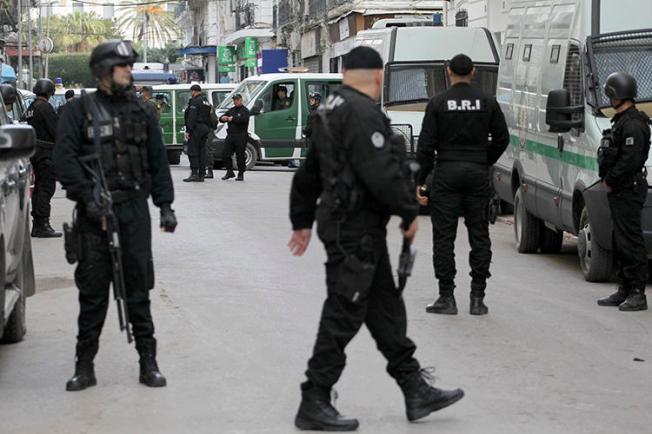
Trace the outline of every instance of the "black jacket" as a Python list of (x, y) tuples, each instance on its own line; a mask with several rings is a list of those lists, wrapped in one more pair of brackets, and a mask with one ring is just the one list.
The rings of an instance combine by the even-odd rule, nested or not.
[[(232, 116), (233, 120), (230, 122), (228, 122), (228, 127), (227, 132), (230, 134), (247, 134), (250, 116), (249, 110), (244, 106), (230, 108), (223, 116)], [(219, 122), (223, 122), (221, 117)]]
[[(343, 152), (353, 174), (356, 191), (360, 199), (358, 208), (347, 216), (342, 225), (342, 232), (376, 231), (385, 232), (385, 226), (391, 215), (399, 215), (403, 220), (404, 227), (408, 225), (416, 218), (418, 211), (416, 199), (404, 170), (405, 148), (396, 149), (390, 142), (392, 131), (388, 119), (372, 99), (350, 87), (344, 86), (331, 95), (319, 110), (325, 110), (333, 138), (335, 152)], [(311, 228), (316, 218), (320, 226), (328, 227), (339, 218), (333, 211), (331, 194), (327, 160), (332, 153), (326, 149), (327, 143), (323, 139), (321, 130), (317, 129), (312, 134), (306, 160), (294, 176), (290, 200), (290, 219), (294, 229)]]
[(200, 124), (204, 125), (210, 128), (210, 117), (211, 105), (204, 99), (202, 95), (195, 96), (189, 100), (188, 106), (184, 114), (186, 131), (190, 134)]
[(427, 106), (418, 143), (417, 160), (421, 168), (417, 178), (417, 184), (423, 184), (434, 166), (435, 152), (438, 161), (461, 161), (492, 165), (499, 159), (509, 143), (509, 131), (503, 114), (495, 99), (465, 83), (460, 83), (430, 99), (431, 100)]
[[(85, 142), (84, 133), (84, 118), (80, 97), (67, 104), (67, 108), (63, 112), (57, 131), (57, 140), (54, 153), (54, 160), (57, 177), (66, 191), (68, 198), (83, 203), (87, 203), (93, 200), (92, 189), (92, 184), (79, 161), (82, 146)], [(166, 151), (163, 143), (159, 126), (154, 114), (147, 110), (142, 111), (147, 118), (147, 137), (146, 141), (148, 169), (151, 179), (151, 194), (154, 204), (158, 206), (172, 203), (174, 199), (174, 191)], [(133, 93), (122, 96), (110, 96), (99, 89), (96, 94), (98, 98), (114, 117), (117, 112), (127, 112), (130, 104), (142, 104)]]
[(36, 98), (22, 116), (21, 121), (26, 122), (33, 127), (36, 133), (37, 141), (37, 154), (41, 153), (50, 154), (54, 147), (59, 116), (49, 102), (40, 98)]
[(612, 120), (613, 125), (612, 129), (614, 137), (614, 144), (618, 151), (614, 165), (608, 170), (605, 180), (610, 187), (617, 188), (624, 186), (627, 182), (632, 181), (635, 175), (640, 174), (648, 157), (650, 146), (650, 134), (649, 117), (644, 113), (639, 111), (634, 107), (632, 107), (621, 113), (616, 114)]

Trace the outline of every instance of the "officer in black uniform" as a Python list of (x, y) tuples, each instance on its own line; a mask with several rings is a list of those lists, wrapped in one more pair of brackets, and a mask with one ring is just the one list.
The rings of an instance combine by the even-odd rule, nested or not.
[(64, 97), (65, 103), (60, 106), (57, 109), (57, 113), (60, 117), (62, 113), (67, 104), (75, 98), (75, 94), (73, 90), (71, 89), (70, 89), (65, 92)]
[(66, 389), (70, 391), (82, 390), (96, 384), (93, 364), (109, 303), (109, 288), (112, 281), (112, 264), (108, 249), (107, 234), (103, 227), (106, 221), (98, 205), (94, 187), (79, 158), (98, 153), (93, 134), (94, 116), (99, 113), (96, 122), (102, 125), (100, 150), (101, 162), (114, 203), (113, 211), (118, 219), (129, 317), (140, 358), (140, 382), (151, 387), (166, 386), (166, 380), (160, 372), (156, 360), (156, 343), (150, 305), (149, 290), (155, 286), (151, 245), (151, 221), (147, 199), (151, 195), (154, 204), (160, 208), (160, 226), (162, 231), (174, 232), (177, 222), (171, 206), (174, 196), (172, 181), (159, 126), (154, 115), (137, 96), (131, 87), (131, 69), (138, 56), (129, 42), (111, 41), (98, 45), (91, 54), (90, 68), (99, 81), (97, 92), (75, 99), (63, 113), (58, 130), (54, 158), (59, 178), (69, 198), (77, 202), (77, 229), (80, 239), (79, 263), (75, 272), (75, 280), (79, 290), (80, 313), (78, 319), (79, 334), (77, 338), (75, 375), (67, 382)]
[(614, 251), (619, 267), (618, 273), (619, 287), (615, 293), (597, 301), (600, 306), (618, 306), (621, 311), (636, 311), (647, 310), (645, 291), (647, 275), (647, 253), (641, 225), (642, 209), (648, 194), (645, 166), (650, 147), (650, 120), (647, 115), (636, 108), (637, 86), (636, 80), (630, 74), (623, 72), (615, 72), (608, 77), (604, 87), (604, 91), (617, 113), (612, 120), (611, 138), (614, 158), (602, 163), (601, 172), (607, 172), (602, 181), (606, 190), (613, 223), (613, 233)]
[(211, 107), (209, 102), (205, 100), (202, 94), (202, 90), (199, 85), (195, 84), (190, 87), (192, 98), (188, 101), (188, 106), (184, 114), (186, 131), (189, 136), (187, 146), (191, 169), (191, 173), (190, 177), (183, 180), (185, 182), (204, 182), (205, 171), (206, 163), (205, 159), (206, 155), (205, 147), (208, 136), (211, 131), (210, 122), (210, 113)]
[(358, 428), (358, 420), (342, 417), (330, 403), (330, 390), (338, 380), (345, 366), (345, 348), (364, 323), (368, 327), (379, 349), (388, 361), (387, 370), (404, 392), (407, 417), (412, 422), (463, 398), (463, 390), (444, 391), (431, 386), (413, 355), (417, 347), (406, 335), (406, 314), (404, 301), (394, 282), (386, 242), (386, 225), (391, 215), (397, 215), (402, 219), (401, 230), (406, 237), (413, 238), (417, 230), (418, 207), (404, 170), (405, 146), (395, 146), (389, 141), (392, 133), (389, 122), (377, 105), (381, 92), (383, 80), (383, 63), (379, 53), (368, 47), (356, 47), (345, 57), (343, 85), (322, 105), (305, 163), (295, 174), (291, 190), (290, 213), (293, 231), (289, 246), (294, 255), (302, 255), (308, 246), (314, 220), (318, 223), (318, 234), (327, 251), (326, 276), (328, 295), (324, 305), (313, 355), (308, 363), (307, 380), (301, 385), (302, 399), (294, 424), (300, 429), (347, 431)]
[(2, 98), (5, 108), (5, 112), (10, 123), (14, 121), (13, 117), (14, 115), (13, 111), (15, 102), (17, 97), (17, 92), (16, 88), (12, 85), (8, 84), (0, 84), (0, 94)]
[(234, 104), (225, 114), (221, 116), (220, 122), (228, 123), (227, 135), (223, 155), (223, 160), (226, 170), (226, 174), (220, 179), (227, 180), (234, 177), (232, 157), (235, 152), (239, 172), (236, 181), (244, 181), (244, 173), (246, 169), (246, 164), (245, 153), (248, 137), (248, 129), (250, 114), (249, 110), (244, 106), (242, 96), (237, 93), (232, 96)]
[(58, 116), (54, 108), (49, 104), (48, 99), (55, 94), (55, 84), (49, 79), (38, 79), (33, 88), (33, 92), (37, 97), (26, 110), (21, 120), (32, 126), (36, 132), (37, 142), (36, 151), (31, 160), (35, 177), (35, 183), (32, 198), (32, 214), (33, 218), (32, 237), (44, 238), (61, 237), (62, 233), (55, 231), (50, 224), (51, 207), (50, 202), (56, 190), (56, 181), (55, 172), (52, 160), (52, 156), (57, 128)]
[[(439, 282), (439, 298), (425, 309), (429, 313), (458, 314), (453, 292), (456, 272), (454, 254), (454, 247), (459, 216), (464, 216), (471, 247), (470, 262), (472, 272), (470, 314), (483, 315), (489, 312), (483, 301), (492, 254), (489, 233), (488, 206), (490, 198), (489, 169), (499, 158), (509, 143), (509, 134), (503, 113), (495, 99), (474, 88), (471, 84), (474, 72), (473, 61), (467, 56), (461, 53), (452, 59), (448, 68), (451, 88), (434, 97), (427, 106), (419, 141), (417, 160), (421, 167), (417, 177), (417, 184), (423, 185), (436, 163), (430, 196), (432, 203), (433, 247), (433, 259), (435, 274)], [(418, 187), (417, 196), (421, 205), (427, 205), (429, 199), (421, 195)]]
[(318, 92), (311, 92), (309, 95), (309, 112), (306, 123), (306, 127), (304, 133), (307, 139), (310, 140), (313, 130), (313, 126), (315, 119), (317, 116), (317, 110), (321, 103), (321, 94)]

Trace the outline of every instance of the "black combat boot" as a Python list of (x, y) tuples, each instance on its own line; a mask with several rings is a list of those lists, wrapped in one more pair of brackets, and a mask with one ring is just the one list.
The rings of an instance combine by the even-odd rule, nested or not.
[(444, 390), (433, 387), (430, 383), (433, 378), (431, 372), (435, 369), (431, 368), (426, 368), (407, 377), (399, 383), (405, 397), (406, 413), (408, 421), (415, 421), (424, 417), (435, 411), (448, 407), (464, 397), (464, 393), (462, 389), (448, 390)]
[(476, 296), (472, 295), (470, 301), (470, 315), (484, 315), (488, 314), (488, 308), (483, 301), (484, 297)]
[(607, 297), (599, 299), (596, 303), (600, 306), (605, 306), (616, 307), (622, 304), (627, 298), (629, 292), (624, 286), (619, 286), (616, 292), (612, 294)]
[(630, 290), (628, 295), (626, 299), (623, 303), (619, 305), (619, 311), (643, 311), (648, 309), (647, 304), (646, 297), (643, 289), (638, 288), (634, 288)]
[(66, 391), (80, 391), (97, 384), (94, 370), (94, 365), (93, 360), (98, 348), (98, 343), (86, 344), (77, 343), (75, 372), (72, 378), (66, 383)]
[(191, 175), (187, 178), (183, 179), (183, 182), (197, 182), (199, 178), (198, 175), (197, 170), (193, 169), (191, 171)]
[(426, 312), (431, 313), (441, 314), (456, 315), (458, 312), (455, 299), (453, 295), (440, 295), (440, 297), (433, 303), (426, 306)]
[(153, 338), (152, 340), (137, 342), (136, 347), (140, 356), (139, 365), (140, 363), (140, 375), (139, 379), (140, 383), (150, 387), (166, 387), (166, 379), (159, 370), (156, 359), (156, 342)]
[(227, 180), (236, 177), (235, 173), (232, 171), (227, 171), (227, 173), (220, 179), (223, 180)]
[(237, 177), (236, 180), (237, 181), (244, 181), (244, 172), (239, 172)]
[(214, 177), (213, 168), (209, 166), (207, 166), (205, 173), (204, 179), (213, 179)]
[(37, 238), (57, 238), (62, 236), (62, 232), (56, 232), (51, 226), (48, 218), (34, 218), (32, 227), (31, 236)]
[(297, 414), (295, 418), (295, 426), (302, 430), (329, 431), (353, 431), (357, 429), (359, 424), (357, 419), (349, 418), (340, 415), (330, 401), (329, 391), (312, 385), (307, 390), (302, 390), (302, 400)]

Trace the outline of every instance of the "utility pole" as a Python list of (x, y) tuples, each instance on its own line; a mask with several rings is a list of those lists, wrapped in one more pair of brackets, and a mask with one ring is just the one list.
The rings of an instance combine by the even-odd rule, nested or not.
[(28, 10), (27, 8), (28, 16), (28, 39), (29, 61), (29, 69), (28, 86), (31, 91), (32, 87), (33, 65), (33, 54), (32, 33), (31, 10), (31, 0), (27, 0), (28, 4)]
[[(51, 2), (49, 3), (48, 4), (48, 8), (46, 14), (46, 37), (49, 37), (50, 33), (50, 19), (52, 7), (52, 4), (56, 2)], [(44, 77), (49, 77), (49, 53), (47, 53), (45, 59), (45, 64)]]
[(147, 56), (148, 48), (148, 22), (147, 5), (144, 6), (143, 19), (144, 17), (143, 26), (143, 48), (144, 54), (143, 58), (145, 64), (148, 62)]
[(22, 42), (23, 44), (22, 35), (22, 0), (17, 0), (18, 14), (18, 75), (18, 87), (23, 87), (22, 79), (23, 59)]

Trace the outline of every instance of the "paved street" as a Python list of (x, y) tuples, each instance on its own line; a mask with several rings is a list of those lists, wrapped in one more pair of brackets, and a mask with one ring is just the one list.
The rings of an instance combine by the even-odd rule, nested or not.
[[(285, 247), (290, 233), (287, 206), (291, 172), (263, 169), (248, 174), (246, 183), (213, 181), (190, 185), (179, 181), (187, 174), (187, 167), (173, 167), (177, 198), (174, 205), (181, 225), (173, 236), (154, 232), (156, 288), (152, 294), (160, 350), (159, 365), (168, 379), (168, 388), (153, 390), (138, 384), (137, 353), (117, 330), (116, 312), (112, 303), (96, 363), (98, 386), (79, 393), (64, 392), (65, 382), (73, 372), (77, 306), (72, 267), (65, 263), (61, 240), (33, 240), (39, 293), (28, 301), (28, 334), (22, 344), (0, 347), (0, 433), (293, 433), (293, 417), (299, 402), (299, 386), (312, 347), (324, 293), (323, 252), (317, 238), (304, 258), (292, 258)], [(405, 293), (409, 318), (409, 334), (419, 346), (417, 356), (424, 366), (437, 366), (437, 386), (464, 388), (468, 396), (458, 404), (413, 425), (406, 421), (400, 391), (385, 372), (384, 361), (366, 329), (350, 344), (348, 366), (337, 388), (341, 413), (359, 417), (363, 433), (642, 433), (652, 431), (652, 336), (652, 312), (628, 313), (596, 306), (596, 299), (609, 293), (613, 285), (586, 284), (580, 276), (572, 240), (567, 241), (562, 255), (518, 255), (513, 248), (513, 227), (504, 221), (493, 227), (494, 261), (487, 301), (491, 313), (485, 317), (468, 316), (468, 276), (466, 235), (458, 241), (458, 316), (435, 316), (423, 311), (434, 295), (429, 219), (422, 217), (417, 243), (420, 255)], [(71, 204), (59, 190), (53, 204), (57, 228), (70, 216)], [(398, 221), (392, 221), (389, 242), (395, 260), (399, 249)], [(158, 210), (153, 219), (158, 226)]]

